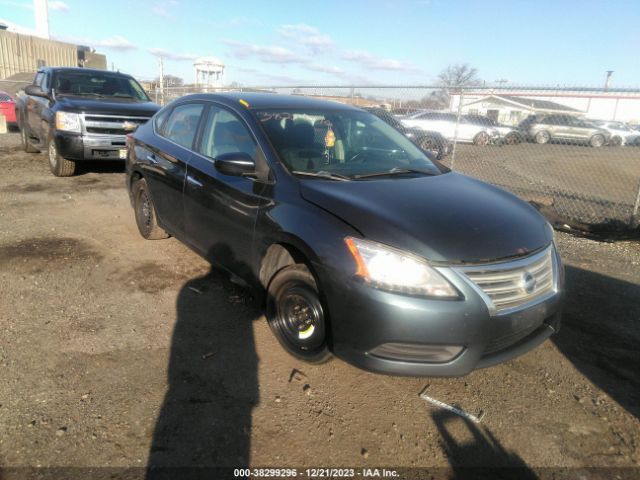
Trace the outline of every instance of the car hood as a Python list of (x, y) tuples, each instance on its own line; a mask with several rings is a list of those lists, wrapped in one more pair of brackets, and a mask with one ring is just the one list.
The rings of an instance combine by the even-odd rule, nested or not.
[(65, 95), (56, 97), (56, 102), (61, 110), (75, 112), (83, 112), (99, 114), (126, 115), (150, 117), (160, 109), (160, 106), (152, 102), (144, 102), (133, 99), (106, 99), (102, 98), (100, 99)]
[(458, 263), (480, 263), (524, 255), (548, 245), (552, 240), (552, 234), (545, 219), (530, 205), (505, 191), (462, 175), (452, 172), (440, 175), (408, 178), (398, 177), (383, 179), (342, 182), (308, 179), (300, 180), (301, 194), (303, 198), (349, 223), (366, 238), (409, 251), (435, 262)]

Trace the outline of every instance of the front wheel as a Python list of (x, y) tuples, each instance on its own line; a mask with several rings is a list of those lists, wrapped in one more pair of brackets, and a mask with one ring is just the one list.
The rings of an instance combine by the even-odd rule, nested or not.
[(306, 266), (299, 264), (286, 267), (278, 272), (271, 281), (267, 290), (267, 304), (266, 315), (269, 326), (279, 342), (287, 352), (299, 359), (312, 363), (323, 363), (331, 358), (327, 340), (328, 332), (326, 314), (321, 301), (318, 288), (313, 276)]
[(443, 149), (441, 143), (432, 137), (424, 137), (418, 142), (421, 149), (435, 156), (435, 158), (439, 160), (443, 155)]
[(55, 142), (55, 138), (51, 135), (48, 142), (48, 148), (47, 146), (49, 163), (51, 171), (56, 177), (66, 177), (71, 176), (75, 173), (76, 167), (76, 163), (62, 157), (59, 153)]
[(601, 147), (605, 142), (604, 136), (599, 134), (595, 134), (597, 135), (592, 136), (590, 140), (590, 145), (595, 148)]
[(619, 136), (613, 136), (609, 141), (609, 146), (616, 147), (618, 147), (622, 145), (622, 138)]
[(507, 134), (505, 138), (505, 144), (510, 145), (515, 145), (521, 143), (521, 137), (516, 133), (511, 133)]

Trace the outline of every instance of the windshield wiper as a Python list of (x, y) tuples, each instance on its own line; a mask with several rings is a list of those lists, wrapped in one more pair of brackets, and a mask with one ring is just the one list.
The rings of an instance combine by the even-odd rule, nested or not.
[(298, 175), (314, 177), (343, 181), (348, 181), (352, 179), (347, 176), (341, 174), (325, 171), (312, 172), (298, 171), (292, 171), (293, 174)]
[(425, 175), (432, 176), (437, 175), (438, 173), (428, 170), (412, 168), (405, 168), (395, 167), (390, 170), (382, 172), (377, 172), (368, 174), (354, 175), (354, 179), (370, 178), (371, 177), (388, 176), (411, 173), (417, 173)]

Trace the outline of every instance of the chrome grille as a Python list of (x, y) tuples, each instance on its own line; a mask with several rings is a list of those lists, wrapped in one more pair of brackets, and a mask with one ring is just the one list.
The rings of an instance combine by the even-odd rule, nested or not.
[(147, 121), (151, 117), (125, 116), (98, 114), (85, 114), (83, 117), (84, 128), (86, 133), (112, 135), (126, 135), (134, 130), (131, 125), (139, 126)]
[(523, 307), (532, 302), (551, 295), (556, 291), (556, 272), (555, 259), (551, 245), (543, 251), (525, 258), (499, 264), (479, 265), (459, 268), (458, 271), (473, 284), (488, 304), (493, 313), (501, 313)]

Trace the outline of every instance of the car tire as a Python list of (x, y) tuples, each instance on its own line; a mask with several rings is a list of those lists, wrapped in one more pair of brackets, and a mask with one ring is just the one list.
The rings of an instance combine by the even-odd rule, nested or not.
[(423, 150), (434, 155), (437, 160), (441, 159), (443, 155), (443, 148), (439, 141), (432, 137), (427, 136), (421, 138), (418, 142), (419, 147)]
[(622, 145), (622, 138), (619, 136), (615, 136), (610, 139), (608, 145), (614, 147), (618, 147)]
[(544, 144), (548, 143), (550, 139), (550, 135), (549, 132), (545, 131), (540, 131), (535, 134), (534, 139), (537, 144)]
[(136, 222), (139, 231), (142, 237), (148, 240), (156, 240), (168, 238), (169, 234), (163, 229), (159, 225), (157, 221), (157, 213), (146, 181), (143, 177), (133, 183), (131, 188)]
[(32, 145), (29, 141), (27, 133), (27, 127), (23, 120), (21, 123), (22, 127), (20, 130), (22, 148), (25, 152), (30, 153), (37, 153), (40, 151)]
[(510, 133), (505, 136), (504, 143), (508, 145), (515, 145), (521, 143), (522, 140), (520, 136), (516, 133), (512, 132), (513, 133)]
[(288, 353), (301, 360), (311, 363), (322, 363), (328, 361), (332, 356), (328, 346), (328, 325), (325, 310), (322, 303), (316, 281), (307, 267), (301, 263), (288, 266), (277, 272), (268, 285), (267, 294), (266, 317), (271, 330), (279, 342)]
[(473, 139), (473, 141), (474, 145), (481, 146), (486, 146), (489, 142), (490, 139), (489, 136), (486, 132), (479, 132)]
[(76, 163), (73, 161), (65, 159), (59, 153), (55, 141), (55, 139), (52, 134), (49, 138), (47, 145), (47, 154), (51, 171), (56, 177), (68, 177), (73, 175), (76, 170)]
[(594, 148), (598, 148), (604, 145), (605, 141), (605, 139), (603, 135), (597, 134), (592, 136), (589, 142), (590, 146)]

